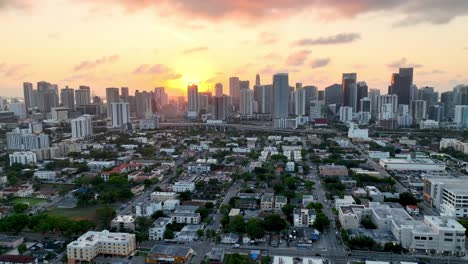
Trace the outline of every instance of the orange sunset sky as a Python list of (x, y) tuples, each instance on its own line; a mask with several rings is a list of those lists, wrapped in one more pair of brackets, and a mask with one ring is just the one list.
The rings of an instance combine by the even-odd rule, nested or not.
[(201, 90), (213, 90), (214, 83), (221, 82), (228, 94), (228, 77), (235, 76), (254, 82), (256, 72), (261, 75), (262, 83), (270, 83), (274, 72), (289, 71), (291, 84), (301, 82), (305, 85), (315, 85), (321, 89), (340, 80), (342, 72), (358, 72), (358, 81), (366, 81), (370, 88), (378, 88), (385, 92), (389, 83), (391, 74), (401, 66), (415, 66), (414, 83), (419, 86), (432, 86), (441, 91), (452, 89), (455, 85), (468, 82), (468, 0), (353, 0), (91, 0), (0, 0), (0, 96), (22, 96), (22, 81), (35, 82), (43, 80), (58, 84), (60, 88), (67, 86), (89, 85), (95, 95), (104, 95), (106, 87), (128, 86), (132, 93), (136, 90), (149, 90), (164, 85), (171, 95), (184, 94), (187, 83), (198, 83)]

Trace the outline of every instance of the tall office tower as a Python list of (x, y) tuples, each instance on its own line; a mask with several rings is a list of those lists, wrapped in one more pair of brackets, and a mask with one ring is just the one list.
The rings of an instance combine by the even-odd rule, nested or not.
[(109, 117), (112, 112), (111, 109), (111, 104), (114, 103), (120, 102), (119, 94), (119, 90), (118, 88), (110, 87), (111, 88), (106, 88), (106, 96), (107, 110), (107, 114)]
[(380, 90), (378, 89), (370, 89), (369, 92), (369, 96), (368, 96), (371, 101), (371, 114), (372, 118), (376, 118), (378, 113), (378, 98), (380, 95)]
[(258, 74), (256, 74), (256, 78), (255, 85), (261, 85), (260, 75)]
[(207, 113), (209, 109), (209, 96), (207, 94), (203, 93), (199, 93), (198, 95), (199, 105), (199, 110), (201, 114)]
[(439, 103), (429, 106), (428, 117), (430, 120), (434, 120), (440, 122), (444, 121), (445, 117), (445, 109), (443, 103)]
[(121, 87), (120, 91), (121, 91), (120, 95), (123, 102), (127, 102), (128, 100), (129, 94), (130, 96), (129, 92), (129, 88), (127, 87)]
[(231, 103), (235, 110), (239, 108), (239, 104), (240, 88), (239, 77), (230, 77), (229, 80), (229, 93), (231, 100), (232, 103)]
[(413, 84), (413, 68), (400, 68), (398, 73), (393, 73), (392, 76), (391, 83), (388, 93), (391, 94), (395, 94), (398, 96), (398, 100), (400, 104), (410, 104), (411, 96), (411, 87)]
[(454, 117), (454, 123), (460, 128), (464, 128), (468, 127), (468, 105), (457, 105), (455, 106)]
[(103, 102), (101, 97), (99, 96), (93, 96), (92, 98), (93, 100), (91, 101), (95, 104), (99, 104)]
[(152, 93), (146, 92), (147, 91), (139, 92), (137, 89), (135, 92), (135, 96), (136, 116), (138, 118), (145, 118), (151, 116), (152, 116), (152, 107), (153, 97)]
[[(361, 99), (368, 97), (368, 87), (366, 83), (367, 82), (358, 82), (356, 85), (356, 94), (357, 108), (356, 112), (361, 112), (360, 105), (360, 103), (359, 103)], [(369, 111), (361, 111), (364, 112), (371, 112)]]
[(67, 86), (65, 87), (67, 88), (61, 89), (60, 97), (62, 106), (67, 108), (71, 110), (75, 110), (75, 96), (74, 89), (70, 88)]
[(290, 90), (289, 89), (289, 78), (287, 73), (278, 73), (273, 76), (273, 101), (272, 99), (273, 106), (273, 119), (285, 119), (289, 117), (288, 112)]
[(254, 95), (252, 90), (248, 89), (241, 89), (240, 92), (240, 114), (243, 115), (252, 115), (253, 113), (253, 99)]
[(330, 86), (329, 86), (324, 89), (325, 91), (325, 103), (326, 105), (335, 104), (339, 106), (343, 105), (344, 96), (343, 93), (342, 86), (339, 84), (334, 84)]
[(111, 112), (110, 110), (112, 122), (112, 127), (117, 128), (119, 128), (129, 123), (130, 121), (129, 107), (129, 103), (123, 102), (112, 102), (111, 105)]
[(422, 100), (412, 100), (410, 104), (410, 112), (413, 119), (413, 124), (417, 125), (424, 119), (426, 119), (427, 113), (427, 105), (426, 101)]
[(15, 116), (19, 118), (26, 118), (27, 115), (26, 108), (25, 104), (20, 102), (13, 102), (15, 103), (11, 103), (8, 105), (8, 109), (9, 111), (14, 113), (14, 117)]
[(305, 116), (306, 114), (306, 99), (307, 101), (306, 95), (306, 91), (302, 88), (302, 84), (300, 83), (296, 83), (296, 89), (294, 92), (294, 101), (295, 111), (295, 115), (300, 116)]
[(367, 97), (363, 97), (365, 98), (361, 98), (360, 101), (359, 106), (360, 112), (366, 112), (370, 113), (371, 111), (371, 99)]
[(194, 84), (188, 86), (187, 91), (188, 104), (187, 109), (188, 112), (192, 112), (198, 115), (199, 109), (198, 87), (198, 86)]
[(221, 97), (223, 94), (223, 87), (222, 83), (216, 83), (215, 86), (215, 96), (217, 97)]
[(434, 89), (433, 87), (429, 87), (425, 86), (427, 87), (423, 87), (418, 90), (418, 100), (422, 100), (426, 101), (426, 104), (428, 108), (433, 105), (437, 104), (438, 100), (438, 92), (434, 91)]
[(161, 109), (164, 105), (168, 104), (168, 96), (166, 92), (164, 87), (156, 87), (154, 90), (154, 103), (155, 103), (154, 107), (157, 112), (161, 110)]
[(257, 103), (258, 108), (256, 112), (263, 114), (271, 114), (273, 110), (273, 106), (272, 102), (273, 98), (273, 89), (272, 85), (257, 85), (259, 86), (254, 86), (254, 99)]
[(92, 135), (93, 134), (92, 129), (92, 119), (91, 115), (86, 115), (86, 114), (71, 120), (71, 122), (72, 138), (76, 139), (80, 139), (85, 138)]
[(240, 90), (245, 89), (250, 89), (250, 82), (247, 80), (242, 80), (244, 81), (239, 81), (239, 88)]
[(218, 120), (226, 120), (227, 118), (227, 113), (229, 98), (228, 96), (222, 95), (222, 96), (213, 98), (213, 111), (212, 113), (213, 119)]
[(343, 106), (348, 106), (353, 108), (353, 112), (357, 110), (357, 86), (356, 88), (357, 74), (355, 73), (343, 73), (342, 78), (342, 87), (344, 99)]
[(58, 92), (56, 86), (47, 82), (42, 81), (37, 83), (37, 103), (38, 109), (42, 112), (46, 113), (50, 111), (52, 107), (57, 107), (59, 104), (59, 99)]
[(454, 105), (468, 105), (468, 85), (458, 85), (453, 88), (454, 96)]
[(87, 105), (91, 103), (91, 94), (90, 87), (86, 86), (79, 86), (79, 89), (75, 90), (75, 98), (76, 106)]
[(419, 90), (417, 86), (415, 85), (411, 85), (410, 88), (410, 101), (413, 100), (418, 100), (419, 96)]
[(322, 118), (325, 117), (325, 101), (323, 100), (313, 100), (309, 102), (309, 121), (313, 121), (318, 118)]
[(326, 100), (325, 99), (325, 91), (323, 90), (319, 90), (317, 93), (317, 100), (322, 101)]
[(33, 108), (34, 107), (32, 103), (33, 93), (33, 84), (28, 82), (24, 82), (23, 85), (24, 100), (26, 111)]
[(455, 93), (452, 91), (448, 91), (441, 94), (441, 103), (443, 103), (445, 116), (447, 118), (453, 118), (454, 116), (454, 111), (455, 107), (454, 96)]
[(305, 92), (305, 112), (308, 113), (309, 113), (310, 109), (310, 101), (313, 101), (318, 100), (318, 91), (317, 87), (313, 86), (305, 86), (302, 88)]
[(339, 111), (340, 121), (344, 123), (348, 123), (348, 122), (352, 121), (353, 115), (353, 110), (351, 107), (347, 106), (343, 106), (339, 108)]

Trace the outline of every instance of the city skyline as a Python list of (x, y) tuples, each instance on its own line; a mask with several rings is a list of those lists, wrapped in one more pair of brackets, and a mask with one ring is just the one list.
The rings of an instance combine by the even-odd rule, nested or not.
[(341, 82), (341, 73), (358, 72), (357, 81), (365, 81), (370, 88), (377, 88), (384, 94), (391, 83), (391, 76), (401, 67), (414, 67), (414, 85), (435, 87), (438, 92), (451, 90), (454, 86), (468, 82), (463, 66), (468, 57), (468, 39), (461, 33), (467, 23), (468, 5), (462, 1), (429, 2), (417, 1), (410, 2), (355, 1), (351, 3), (310, 1), (259, 1), (252, 3), (241, 1), (208, 1), (200, 7), (188, 0), (166, 1), (128, 1), (112, 0), (95, 3), (91, 1), (43, 1), (40, 5), (28, 0), (0, 2), (0, 23), (10, 26), (0, 28), (0, 32), (4, 38), (0, 52), (0, 93), (4, 96), (22, 96), (22, 82), (36, 83), (43, 80), (58, 84), (59, 88), (70, 87), (76, 89), (81, 85), (90, 86), (95, 95), (105, 96), (105, 88), (126, 86), (131, 90), (150, 91), (163, 85), (171, 95), (185, 95), (188, 83), (197, 83), (200, 91), (214, 91), (216, 82), (222, 83), (226, 94), (230, 76), (237, 76), (254, 84), (257, 72), (262, 76), (262, 84), (272, 84), (273, 73), (288, 72), (291, 85), (297, 82), (317, 86), (320, 90), (332, 84)]

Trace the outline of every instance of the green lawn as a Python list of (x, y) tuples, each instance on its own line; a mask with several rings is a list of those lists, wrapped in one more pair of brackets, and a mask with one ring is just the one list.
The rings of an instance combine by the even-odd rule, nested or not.
[(96, 209), (102, 206), (88, 206), (90, 207), (82, 208), (56, 208), (48, 211), (47, 213), (51, 215), (58, 215), (67, 217), (72, 219), (79, 220), (95, 220), (96, 218)]
[(9, 199), (9, 203), (14, 204), (21, 203), (25, 203), (31, 205), (29, 206), (33, 206), (37, 204), (42, 203), (46, 201), (45, 199), (35, 198), (24, 198), (18, 197), (20, 198), (14, 198), (10, 200)]

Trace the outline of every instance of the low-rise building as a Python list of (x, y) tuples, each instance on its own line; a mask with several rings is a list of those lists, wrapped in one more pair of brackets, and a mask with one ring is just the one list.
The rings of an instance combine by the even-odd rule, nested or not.
[(173, 220), (175, 222), (181, 224), (199, 224), (201, 221), (201, 215), (198, 213), (193, 213), (177, 212), (173, 212), (175, 213), (171, 213), (170, 216)]
[(369, 158), (374, 159), (378, 159), (378, 160), (382, 159), (386, 159), (390, 157), (390, 153), (389, 152), (375, 151), (369, 151), (368, 154)]
[(26, 184), (22, 184), (24, 185), (16, 185), (5, 188), (0, 191), (1, 196), (4, 197), (10, 196), (17, 197), (30, 197), (33, 193), (34, 191), (32, 185)]
[(347, 206), (356, 204), (356, 203), (353, 197), (349, 195), (346, 195), (342, 198), (336, 198), (335, 201), (335, 206), (336, 210), (340, 210), (338, 209), (342, 206)]
[(424, 199), (432, 206), (433, 206), (445, 214), (454, 217), (468, 217), (468, 182), (466, 178), (437, 177), (426, 177), (424, 180), (423, 195)]
[(153, 246), (153, 247), (147, 255), (146, 259), (146, 263), (171, 263), (180, 264), (187, 263), (195, 253), (195, 252), (192, 248), (188, 246), (176, 245), (157, 245)]
[(285, 167), (285, 171), (288, 172), (294, 172), (295, 170), (295, 163), (291, 161), (289, 162), (287, 162)]
[(311, 203), (315, 201), (313, 195), (303, 195), (302, 198), (302, 206), (305, 207)]
[(398, 159), (382, 159), (378, 162), (384, 169), (389, 170), (402, 171), (400, 170), (411, 171), (445, 171), (447, 166), (443, 163), (432, 159), (426, 158), (420, 158), (410, 159), (412, 158), (404, 159)]
[(72, 242), (67, 245), (67, 258), (69, 264), (73, 264), (79, 262), (91, 262), (97, 255), (120, 256), (129, 256), (133, 254), (136, 248), (136, 238), (135, 234), (123, 233), (112, 233), (106, 230), (98, 232), (96, 231), (89, 231)]
[(272, 211), (274, 207), (274, 195), (269, 193), (264, 193), (261, 199), (261, 206), (260, 204), (261, 210), (266, 211)]
[(295, 227), (305, 227), (312, 226), (314, 223), (316, 218), (316, 214), (315, 210), (311, 209), (305, 209), (295, 208), (293, 212), (293, 222)]
[(118, 216), (114, 218), (111, 222), (111, 228), (113, 228), (118, 231), (135, 231), (135, 220), (133, 216), (129, 215), (118, 215)]
[(37, 258), (33, 256), (12, 255), (11, 255), (0, 255), (0, 264), (36, 264), (37, 262)]
[(365, 208), (363, 205), (349, 205), (347, 206), (340, 206), (338, 210), (338, 217), (341, 227), (346, 230), (351, 229), (355, 229), (359, 228), (360, 224), (360, 221)]
[(287, 203), (287, 197), (283, 196), (278, 196), (280, 195), (276, 196), (275, 201), (274, 208), (275, 206), (275, 211), (281, 211), (281, 210)]
[(92, 171), (101, 171), (106, 168), (111, 168), (115, 166), (115, 161), (91, 161), (87, 163), (88, 168)]
[(171, 217), (159, 217), (152, 225), (149, 229), (149, 240), (163, 240), (164, 238), (164, 234), (166, 230), (168, 224), (172, 223), (173, 221)]
[(34, 173), (34, 177), (39, 179), (42, 180), (50, 181), (54, 181), (56, 178), (57, 173), (54, 171), (35, 171)]
[(12, 236), (8, 235), (0, 234), (0, 247), (11, 248), (15, 248), (22, 244), (24, 242), (24, 238), (19, 236)]
[(367, 193), (368, 197), (372, 198), (372, 201), (375, 202), (384, 202), (384, 196), (377, 187), (373, 186), (366, 186), (365, 189)]
[(177, 194), (176, 192), (152, 192), (150, 196), (151, 200), (157, 202), (163, 202), (167, 200), (171, 200), (176, 199), (178, 195)]
[(331, 176), (339, 176), (337, 177), (344, 176), (348, 176), (348, 170), (346, 166), (338, 165), (322, 165), (324, 166), (319, 166), (319, 172), (320, 176), (326, 176), (324, 177)]
[(188, 166), (188, 172), (191, 173), (206, 173), (210, 172), (211, 169), (211, 165), (207, 163), (193, 163)]
[(193, 192), (195, 189), (195, 184), (194, 182), (178, 181), (179, 182), (175, 182), (173, 186), (173, 192), (174, 192), (178, 193), (188, 191)]
[(37, 161), (36, 153), (35, 153), (31, 151), (23, 151), (21, 152), (14, 152), (11, 154), (9, 154), (9, 160), (10, 166), (14, 164), (15, 163), (17, 163), (25, 165), (36, 163)]

